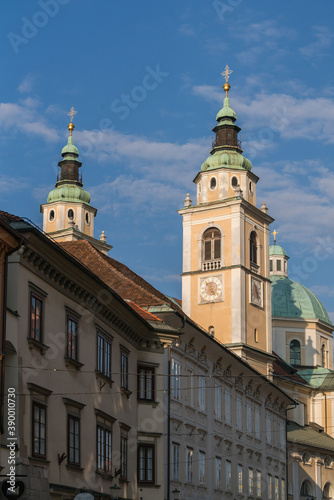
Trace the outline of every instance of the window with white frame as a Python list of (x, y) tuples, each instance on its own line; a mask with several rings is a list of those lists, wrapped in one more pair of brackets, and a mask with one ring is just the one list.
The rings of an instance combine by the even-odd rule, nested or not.
[(226, 485), (226, 489), (227, 491), (231, 491), (232, 487), (232, 465), (230, 461), (226, 459), (225, 464), (225, 473)]
[(242, 398), (241, 394), (237, 393), (236, 398), (236, 421), (237, 429), (242, 430)]
[(273, 479), (271, 474), (268, 474), (268, 500), (273, 500)]
[(231, 393), (229, 388), (226, 388), (225, 391), (225, 421), (227, 424), (231, 424)]
[(255, 437), (258, 439), (262, 438), (261, 437), (261, 421), (260, 417), (261, 413), (261, 409), (260, 405), (256, 404), (255, 405)]
[(178, 400), (182, 399), (181, 398), (181, 383), (180, 379), (181, 363), (173, 358), (171, 361), (171, 380), (172, 398)]
[(251, 434), (253, 430), (252, 425), (252, 404), (251, 400), (248, 399), (246, 405), (246, 413), (247, 418), (246, 425), (246, 430), (248, 434)]
[(180, 480), (180, 445), (177, 443), (172, 443), (172, 479), (175, 480)]
[(199, 483), (201, 484), (205, 484), (205, 453), (200, 451), (199, 452)]
[(222, 461), (220, 457), (216, 457), (215, 460), (215, 485), (216, 489), (221, 489), (222, 487), (222, 471), (221, 469), (222, 465)]
[(186, 482), (191, 483), (193, 483), (193, 449), (191, 448), (187, 448), (186, 451)]
[(249, 468), (248, 471), (248, 494), (251, 496), (253, 496), (254, 492), (254, 472), (252, 468)]
[(194, 406), (193, 389), (193, 372), (191, 369), (187, 368), (186, 372), (186, 376), (187, 396), (187, 404), (192, 407)]
[(242, 494), (243, 492), (243, 468), (241, 464), (238, 464), (237, 468), (238, 484), (238, 493)]
[(200, 377), (199, 375), (199, 408), (201, 411), (205, 411), (205, 376), (201, 375)]
[(268, 443), (271, 443), (272, 441), (272, 416), (270, 412), (268, 411), (266, 411), (266, 438)]
[(221, 408), (222, 410), (221, 403), (221, 387), (220, 385), (216, 383), (215, 386), (215, 417), (220, 420), (221, 418)]

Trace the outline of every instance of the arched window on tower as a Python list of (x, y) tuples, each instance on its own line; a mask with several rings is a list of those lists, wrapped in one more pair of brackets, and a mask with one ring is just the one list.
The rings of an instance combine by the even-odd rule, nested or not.
[(301, 353), (300, 342), (297, 340), (292, 340), (290, 343), (290, 364), (293, 365), (301, 365)]
[(324, 369), (326, 366), (326, 348), (324, 342), (321, 347), (321, 365)]
[(203, 253), (202, 257), (203, 267), (202, 265), (203, 270), (219, 269), (221, 266), (221, 235), (220, 231), (216, 228), (209, 228), (204, 232), (203, 237)]
[(250, 260), (251, 264), (255, 264), (256, 265), (258, 264), (257, 260), (257, 236), (255, 231), (252, 231), (250, 235)]

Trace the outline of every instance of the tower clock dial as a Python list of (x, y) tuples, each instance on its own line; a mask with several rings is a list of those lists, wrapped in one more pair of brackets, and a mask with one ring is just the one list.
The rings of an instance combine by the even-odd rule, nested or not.
[(259, 281), (253, 278), (251, 278), (251, 302), (257, 305), (262, 306), (262, 283)]
[(201, 283), (200, 288), (200, 295), (203, 301), (212, 301), (221, 298), (222, 292), (222, 281), (220, 277), (214, 276), (205, 278)]

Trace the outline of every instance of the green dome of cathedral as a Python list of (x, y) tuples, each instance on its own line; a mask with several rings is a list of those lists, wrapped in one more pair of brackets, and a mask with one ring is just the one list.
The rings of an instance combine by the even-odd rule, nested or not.
[(284, 276), (276, 275), (272, 275), (270, 278), (272, 282), (272, 317), (279, 317), (300, 318), (309, 319), (316, 319), (321, 320), (329, 324), (332, 324), (327, 312), (320, 300), (308, 289), (304, 286)]
[(61, 153), (63, 157), (67, 154), (69, 154), (79, 156), (79, 151), (77, 147), (73, 144), (73, 137), (71, 134), (68, 138), (68, 142), (66, 146), (64, 146)]
[(47, 199), (47, 203), (50, 203), (58, 201), (72, 202), (76, 202), (90, 204), (90, 194), (78, 185), (70, 184), (66, 184), (55, 188), (49, 194)]
[(218, 113), (216, 117), (216, 120), (219, 121), (223, 118), (228, 117), (228, 118), (232, 118), (235, 120), (237, 120), (237, 116), (233, 109), (230, 106), (230, 99), (227, 97), (224, 98), (224, 103), (223, 107)]
[(210, 170), (221, 168), (229, 168), (243, 170), (251, 170), (252, 166), (251, 162), (241, 154), (235, 151), (228, 151), (217, 151), (212, 155), (209, 156), (201, 166), (201, 171), (205, 171)]
[(275, 244), (269, 247), (269, 255), (276, 255), (287, 256), (287, 255), (286, 251), (280, 246)]

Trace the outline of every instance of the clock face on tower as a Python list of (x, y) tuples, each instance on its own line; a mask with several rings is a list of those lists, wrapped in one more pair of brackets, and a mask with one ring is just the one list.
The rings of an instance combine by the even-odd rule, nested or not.
[(200, 285), (200, 294), (201, 302), (206, 302), (222, 300), (222, 278), (217, 276), (211, 276), (201, 280)]
[(259, 281), (253, 278), (251, 278), (251, 302), (259, 306), (262, 306), (262, 283)]

